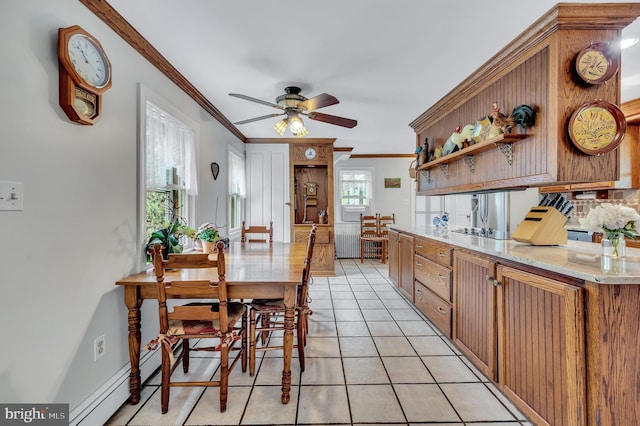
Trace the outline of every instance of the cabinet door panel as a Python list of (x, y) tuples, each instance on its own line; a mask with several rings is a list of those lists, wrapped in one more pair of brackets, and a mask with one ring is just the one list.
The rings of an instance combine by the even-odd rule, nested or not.
[(572, 426), (585, 424), (585, 367), (583, 354), (585, 342), (584, 297), (582, 288), (504, 266), (498, 266), (497, 273), (500, 284), (498, 288), (498, 345), (499, 385), (502, 391), (514, 401), (520, 401), (519, 408), (537, 424), (562, 425)]
[(388, 265), (389, 277), (392, 283), (394, 283), (397, 287), (399, 280), (399, 233), (395, 231), (389, 231), (388, 242)]
[(493, 284), (495, 275), (495, 263), (484, 257), (457, 250), (454, 254), (454, 300), (455, 310), (453, 338), (456, 345), (467, 355), (477, 368), (494, 381), (497, 375), (496, 364), (496, 348), (497, 344), (496, 327), (495, 288)]
[(413, 284), (414, 280), (413, 263), (413, 253), (414, 237), (400, 233), (399, 242), (399, 252), (400, 262), (399, 281), (398, 286), (402, 293), (412, 302), (414, 301), (414, 291)]

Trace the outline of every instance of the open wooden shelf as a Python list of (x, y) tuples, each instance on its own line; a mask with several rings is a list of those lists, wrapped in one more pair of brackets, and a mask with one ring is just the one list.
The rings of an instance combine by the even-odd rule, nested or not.
[(529, 137), (527, 134), (501, 134), (501, 135), (473, 145), (445, 156), (421, 165), (417, 170), (427, 170), (437, 166), (447, 164), (465, 157), (472, 156), (494, 149), (501, 144), (510, 144)]

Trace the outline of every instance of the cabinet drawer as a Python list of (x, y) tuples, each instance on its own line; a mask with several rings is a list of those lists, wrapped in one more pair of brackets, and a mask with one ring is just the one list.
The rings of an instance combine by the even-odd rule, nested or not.
[(452, 302), (452, 288), (451, 284), (452, 280), (452, 271), (446, 267), (435, 263), (419, 255), (414, 255), (414, 269), (415, 279), (439, 296), (447, 301)]
[[(317, 228), (316, 234), (316, 238), (315, 242), (318, 244), (327, 244), (331, 243), (330, 231), (329, 229)], [(308, 239), (310, 231), (310, 228), (308, 229), (294, 230), (294, 242), (306, 242)]]
[(416, 253), (439, 264), (447, 266), (452, 266), (452, 249), (448, 246), (435, 243), (433, 240), (428, 240), (417, 238), (414, 245), (414, 249)]
[(426, 287), (419, 282), (415, 281), (415, 304), (420, 310), (443, 334), (450, 338), (451, 338), (452, 323), (452, 306), (446, 302)]

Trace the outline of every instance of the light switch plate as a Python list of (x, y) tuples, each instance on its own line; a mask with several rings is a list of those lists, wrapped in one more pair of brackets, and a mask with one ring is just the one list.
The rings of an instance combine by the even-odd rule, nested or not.
[(14, 182), (0, 181), (0, 211), (19, 210), (23, 210), (23, 183)]

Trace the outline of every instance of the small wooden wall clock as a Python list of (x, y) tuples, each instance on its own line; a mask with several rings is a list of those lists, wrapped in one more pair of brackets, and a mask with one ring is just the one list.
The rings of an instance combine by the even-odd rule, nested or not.
[(86, 125), (91, 125), (98, 121), (101, 116), (102, 110), (101, 97), (103, 93), (111, 87), (111, 65), (106, 54), (99, 41), (79, 26), (75, 25), (67, 28), (60, 28), (58, 36), (59, 82), (59, 104), (72, 121)]

